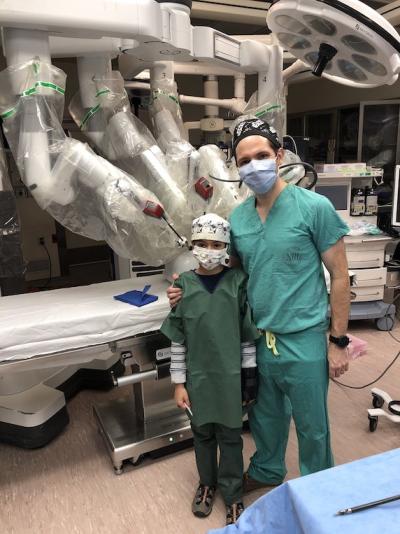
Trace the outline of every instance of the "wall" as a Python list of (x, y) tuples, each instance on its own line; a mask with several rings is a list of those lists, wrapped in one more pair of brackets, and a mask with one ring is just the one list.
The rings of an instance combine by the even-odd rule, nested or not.
[(48, 213), (39, 208), (39, 207), (33, 198), (17, 198), (16, 203), (21, 226), (22, 246), (22, 250), (25, 261), (28, 263), (28, 270), (25, 276), (26, 280), (45, 279), (50, 276), (48, 258), (45, 248), (39, 244), (39, 238), (43, 237), (51, 259), (52, 269), (52, 277), (60, 276), (60, 270), (57, 244), (53, 243), (53, 236), (55, 233), (55, 221)]
[(400, 99), (400, 80), (391, 86), (387, 86), (371, 89), (357, 89), (334, 83), (325, 79), (293, 83), (289, 85), (288, 100), (288, 113), (298, 113), (316, 110), (340, 107), (355, 104), (357, 104), (361, 101), (389, 99)]

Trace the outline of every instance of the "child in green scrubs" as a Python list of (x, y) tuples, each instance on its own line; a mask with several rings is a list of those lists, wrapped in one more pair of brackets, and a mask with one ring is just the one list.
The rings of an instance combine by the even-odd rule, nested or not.
[[(192, 227), (193, 254), (199, 262), (198, 269), (181, 274), (175, 285), (183, 289), (183, 298), (164, 321), (161, 330), (172, 342), (171, 377), (175, 385), (175, 399), (178, 406), (183, 409), (189, 408), (192, 413), (191, 424), (194, 437), (195, 456), (200, 480), (192, 505), (192, 512), (199, 517), (207, 517), (211, 513), (216, 487), (220, 491), (227, 507), (227, 524), (235, 523), (243, 510), (242, 495), (243, 466), (242, 451), (242, 406), (255, 401), (257, 391), (257, 375), (255, 345), (254, 341), (260, 336), (252, 321), (246, 294), (247, 277), (241, 269), (230, 269), (226, 267), (228, 257), (227, 250), (230, 240), (230, 226), (228, 222), (215, 214), (207, 214), (195, 220)], [(219, 466), (217, 460), (217, 447), (220, 451)]]

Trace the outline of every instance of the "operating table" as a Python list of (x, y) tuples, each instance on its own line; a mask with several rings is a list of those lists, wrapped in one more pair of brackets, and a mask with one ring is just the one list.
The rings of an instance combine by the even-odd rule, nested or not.
[[(0, 299), (0, 440), (20, 446), (30, 448), (45, 445), (63, 429), (68, 422), (66, 399), (80, 387), (108, 387), (133, 383), (133, 395), (128, 399), (110, 402), (94, 408), (97, 418), (108, 445), (112, 440), (102, 418), (106, 417), (111, 426), (120, 424), (120, 408), (128, 411), (127, 422), (137, 421), (141, 442), (152, 421), (162, 419), (164, 427), (168, 423), (171, 431), (188, 427), (187, 419), (181, 415), (174, 405), (171, 385), (169, 379), (169, 341), (157, 332), (169, 309), (166, 293), (167, 282), (159, 275), (95, 284), (87, 286), (5, 297)], [(157, 301), (140, 308), (115, 300), (113, 296), (135, 289), (142, 289), (145, 284), (151, 284), (151, 293), (159, 296)], [(150, 444), (152, 449), (170, 443), (169, 436), (164, 441)], [(145, 450), (143, 446), (130, 456), (137, 459)], [(117, 471), (121, 469), (122, 462), (115, 457), (114, 465)], [(133, 374), (121, 377), (129, 365)], [(190, 432), (185, 432), (183, 437), (190, 437)], [(116, 434), (122, 434), (119, 426)]]

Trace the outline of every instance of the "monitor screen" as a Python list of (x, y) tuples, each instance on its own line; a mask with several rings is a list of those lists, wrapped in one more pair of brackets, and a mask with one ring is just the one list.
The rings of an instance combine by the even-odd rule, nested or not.
[(396, 227), (400, 226), (400, 204), (399, 185), (399, 181), (400, 167), (398, 164), (395, 169), (393, 193), (392, 210), (392, 226), (396, 226)]
[(331, 201), (333, 205), (336, 210), (348, 210), (348, 191), (349, 185), (316, 185), (315, 192), (320, 194), (326, 197)]

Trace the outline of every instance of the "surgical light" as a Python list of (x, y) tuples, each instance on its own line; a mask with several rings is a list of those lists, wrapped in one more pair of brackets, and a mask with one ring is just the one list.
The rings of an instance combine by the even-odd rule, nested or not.
[(323, 76), (335, 82), (356, 87), (370, 87), (393, 84), (397, 80), (400, 69), (400, 37), (390, 23), (374, 10), (359, 0), (275, 0), (268, 11), (267, 24), (271, 31), (276, 34), (281, 45), (297, 58), (307, 63), (316, 76)]

